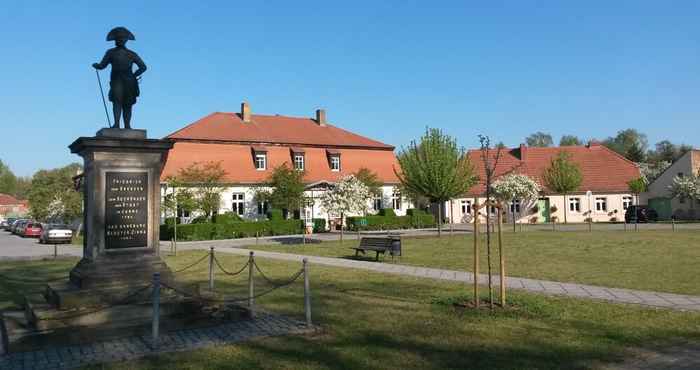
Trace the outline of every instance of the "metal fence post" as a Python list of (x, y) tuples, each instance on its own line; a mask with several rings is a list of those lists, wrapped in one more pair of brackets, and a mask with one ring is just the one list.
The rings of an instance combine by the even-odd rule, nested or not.
[(251, 317), (255, 317), (254, 306), (254, 278), (253, 280), (254, 274), (254, 266), (255, 262), (254, 257), (254, 252), (250, 250), (249, 257), (249, 261), (248, 265), (249, 269), (248, 284), (248, 300), (249, 312)]
[(672, 231), (676, 232), (675, 231), (675, 224), (676, 226), (675, 222), (675, 218), (672, 218)]
[(213, 292), (214, 290), (214, 247), (210, 247), (209, 264), (209, 290)]
[(54, 258), (57, 258), (57, 246), (58, 245), (54, 244)]
[(152, 344), (154, 349), (157, 349), (159, 345), (159, 338), (160, 304), (160, 273), (156, 271), (153, 275), (153, 281), (152, 300), (153, 304), (152, 323)]
[(304, 286), (304, 297), (305, 313), (307, 329), (312, 327), (311, 312), (311, 304), (310, 287), (308, 267), (308, 259), (304, 257), (303, 262)]

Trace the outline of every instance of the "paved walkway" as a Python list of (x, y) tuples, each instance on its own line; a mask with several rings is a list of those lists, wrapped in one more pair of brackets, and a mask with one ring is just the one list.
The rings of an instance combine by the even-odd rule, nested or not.
[[(700, 296), (695, 296), (656, 292), (604, 287), (571, 283), (566, 283), (514, 277), (508, 277), (506, 281), (507, 288), (518, 289), (543, 294), (556, 295), (603, 300), (618, 303), (633, 304), (679, 310), (700, 311)], [(473, 274), (468, 272), (402, 265), (345, 259), (302, 255), (264, 251), (255, 251), (255, 255), (259, 257), (292, 261), (300, 261), (306, 257), (310, 263), (330, 266), (368, 270), (385, 273), (468, 283), (473, 283)], [(217, 248), (216, 252), (240, 255), (248, 255), (251, 250), (238, 248)], [(478, 278), (479, 282), (485, 285), (488, 281), (488, 275), (481, 274)], [(500, 283), (497, 274), (494, 279), (494, 284)]]
[(15, 353), (0, 357), (0, 370), (24, 370), (65, 369), (76, 368), (98, 363), (128, 361), (155, 354), (180, 351), (187, 351), (211, 346), (235, 343), (265, 337), (309, 332), (304, 323), (280, 316), (258, 311), (255, 319), (239, 321), (207, 328), (179, 330), (161, 335), (160, 349), (152, 349), (149, 336), (138, 336), (89, 344), (66, 347), (54, 347), (38, 351)]

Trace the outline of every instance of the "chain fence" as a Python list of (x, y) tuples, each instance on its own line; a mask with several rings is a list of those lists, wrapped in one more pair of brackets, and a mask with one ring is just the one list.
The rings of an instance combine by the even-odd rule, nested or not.
[[(135, 302), (135, 297), (139, 297), (138, 304), (153, 304), (153, 345), (157, 346), (159, 333), (160, 319), (160, 288), (167, 289), (186, 298), (192, 299), (203, 305), (210, 304), (234, 304), (248, 301), (248, 309), (252, 317), (254, 317), (254, 303), (256, 299), (293, 284), (304, 276), (304, 302), (307, 326), (311, 328), (311, 310), (308, 265), (307, 260), (303, 259), (303, 267), (287, 278), (278, 280), (270, 278), (260, 267), (255, 260), (253, 252), (250, 253), (250, 257), (244, 265), (235, 271), (227, 270), (214, 253), (214, 247), (209, 252), (194, 262), (173, 272), (173, 275), (189, 273), (193, 269), (209, 257), (209, 286), (212, 293), (221, 297), (207, 297), (197, 292), (191, 292), (177, 286), (172, 282), (165, 282), (161, 281), (159, 272), (154, 274), (152, 282), (134, 289), (125, 294), (122, 298), (89, 310), (71, 311), (67, 314), (41, 318), (32, 317), (32, 322), (47, 321), (67, 321), (94, 314), (119, 306), (127, 305)], [(227, 277), (236, 277), (248, 269), (248, 295), (244, 297), (226, 297), (225, 292), (218, 292), (213, 289), (215, 267)], [(0, 273), (0, 280), (11, 282), (30, 284), (38, 284), (68, 280), (64, 277), (48, 279), (34, 279), (14, 277)], [(265, 282), (273, 286), (260, 292), (255, 292), (255, 271)], [(150, 299), (143, 296), (150, 289)]]

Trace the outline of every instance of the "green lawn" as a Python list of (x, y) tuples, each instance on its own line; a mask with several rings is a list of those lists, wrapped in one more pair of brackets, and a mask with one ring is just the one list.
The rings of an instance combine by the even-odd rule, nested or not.
[[(696, 230), (673, 231), (653, 231), (625, 232), (617, 231), (569, 232), (533, 231), (514, 233), (504, 233), (504, 239), (507, 273), (512, 276), (644, 290), (660, 291), (696, 295), (700, 295), (700, 275), (698, 268), (700, 257), (700, 232)], [(403, 239), (403, 256), (400, 263), (421, 266), (472, 271), (473, 261), (473, 244), (471, 235)], [(349, 257), (355, 253), (349, 247), (357, 245), (357, 240), (346, 240), (342, 245), (337, 242), (326, 242), (322, 244), (257, 246), (252, 249), (334, 257)], [(482, 273), (486, 271), (486, 244), (482, 241), (481, 256)], [(494, 266), (497, 266), (497, 248), (494, 249)]]
[[(448, 368), (501, 369), (587, 369), (622, 360), (628, 354), (627, 349), (644, 346), (663, 346), (686, 340), (700, 340), (700, 314), (648, 309), (599, 302), (512, 292), (510, 302), (516, 308), (496, 312), (465, 310), (453, 307), (449, 302), (462, 300), (469, 289), (462, 284), (311, 265), (314, 321), (322, 326), (322, 332), (316, 335), (271, 338), (239, 344), (159, 356), (136, 361), (98, 366), (94, 369), (333, 369), (444, 369)], [(76, 261), (0, 263), (0, 274), (40, 279), (65, 275)], [(258, 299), (257, 304), (271, 311), (302, 317), (303, 303), (303, 286), (298, 282), (289, 288)], [(16, 306), (20, 301), (20, 291), (40, 288), (40, 284), (31, 285), (9, 284), (4, 278), (0, 281), (2, 308)], [(259, 259), (259, 265), (274, 278), (283, 278), (297, 271), (301, 264)], [(216, 288), (242, 295), (245, 290), (245, 276), (230, 280), (219, 274)], [(198, 251), (181, 253), (179, 257), (165, 257), (174, 270), (186, 266), (204, 254)], [(179, 276), (190, 282), (206, 281), (207, 265), (202, 263), (193, 272)], [(232, 270), (245, 263), (245, 257), (220, 254), (219, 258), (227, 269)]]

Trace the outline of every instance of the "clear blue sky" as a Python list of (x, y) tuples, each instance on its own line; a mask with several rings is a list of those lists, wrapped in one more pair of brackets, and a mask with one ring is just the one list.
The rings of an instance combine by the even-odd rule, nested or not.
[[(513, 146), (538, 129), (552, 134), (557, 142), (560, 134), (573, 134), (588, 138), (603, 138), (630, 126), (648, 134), (650, 143), (665, 139), (700, 146), (700, 2), (696, 1), (456, 1), (343, 1), (245, 1), (202, 2), (92, 1), (3, 2), (0, 18), (1, 47), (0, 90), (1, 135), (0, 158), (18, 174), (29, 175), (38, 169), (55, 167), (79, 160), (66, 149), (77, 136), (91, 136), (106, 122), (94, 71), (91, 67), (112, 44), (103, 40), (111, 27), (123, 24), (135, 33), (136, 40), (128, 44), (149, 66), (141, 85), (142, 93), (134, 113), (134, 127), (147, 128), (151, 137), (163, 136), (213, 111), (238, 111), (241, 100), (249, 100), (255, 113), (312, 116), (315, 108), (326, 107), (329, 120), (339, 126), (400, 147), (421, 135), (426, 125), (444, 129), (466, 147), (476, 146), (479, 132)], [(102, 71), (103, 83), (107, 83), (108, 71)]]

